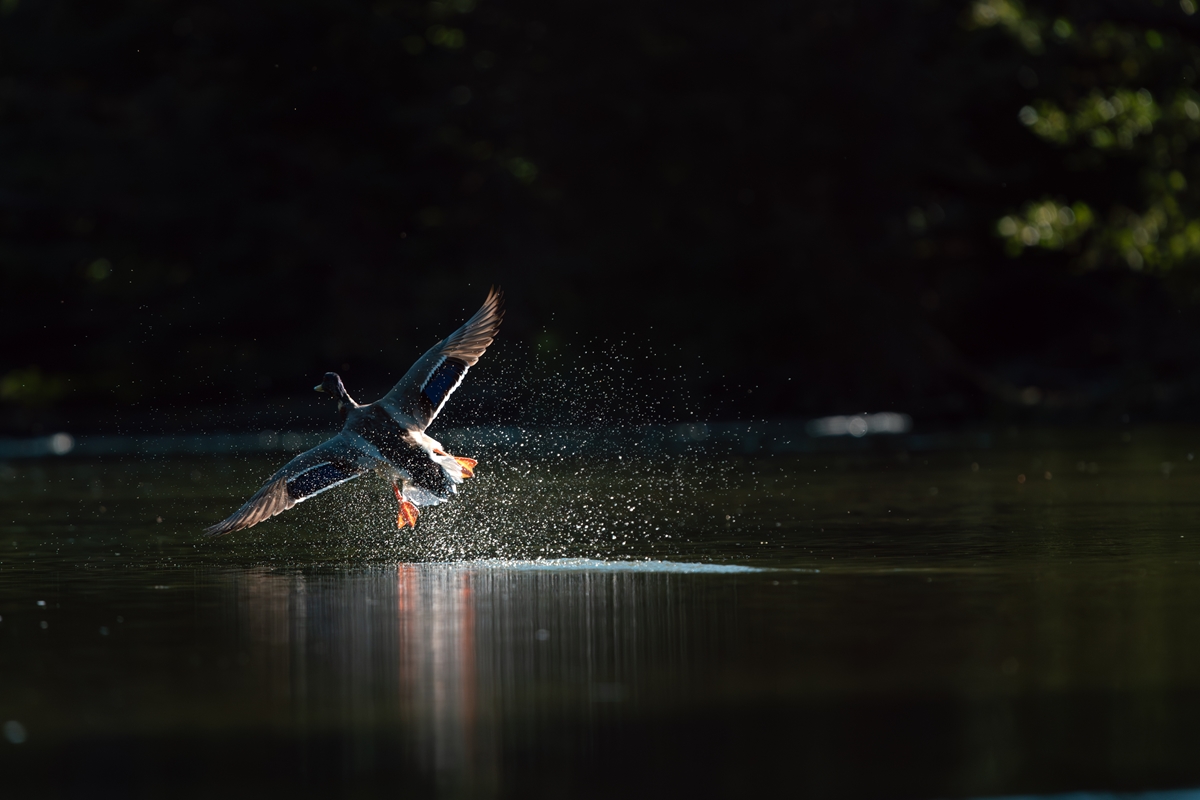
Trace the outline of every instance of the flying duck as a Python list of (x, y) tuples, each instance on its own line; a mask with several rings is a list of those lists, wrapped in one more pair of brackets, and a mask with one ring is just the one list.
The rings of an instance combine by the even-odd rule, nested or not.
[(248, 528), (329, 489), (373, 471), (390, 482), (399, 507), (396, 527), (416, 526), (419, 506), (440, 504), (457, 491), (457, 484), (473, 476), (476, 460), (447, 453), (439, 443), (424, 433), (466, 374), (493, 341), (502, 319), (502, 293), (493, 287), (482, 306), (462, 327), (427, 351), (386, 395), (372, 404), (359, 405), (348, 394), (338, 374), (329, 372), (315, 389), (335, 396), (344, 427), (335, 437), (293, 458), (267, 481), (242, 507), (223, 521), (204, 530), (213, 537)]

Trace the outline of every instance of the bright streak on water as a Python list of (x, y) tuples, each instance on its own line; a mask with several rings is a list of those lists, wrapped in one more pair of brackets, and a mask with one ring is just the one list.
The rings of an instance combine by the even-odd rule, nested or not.
[(59, 432), (52, 435), (39, 437), (18, 439), (0, 438), (0, 458), (35, 458), (47, 456), (63, 456), (72, 452), (77, 444), (71, 433)]
[(635, 561), (618, 560), (610, 561), (586, 558), (558, 558), (554, 559), (522, 560), (486, 559), (473, 561), (437, 562), (425, 564), (423, 568), (441, 568), (459, 571), (498, 570), (521, 572), (534, 571), (559, 572), (628, 572), (651, 573), (716, 574), (754, 573), (768, 571), (762, 568), (728, 564), (676, 562), (657, 560)]
[(911, 431), (912, 421), (908, 415), (894, 412), (881, 412), (883, 413), (825, 417), (812, 420), (806, 425), (806, 430), (809, 435), (815, 437), (842, 436), (848, 435), (857, 438), (870, 434), (903, 434)]

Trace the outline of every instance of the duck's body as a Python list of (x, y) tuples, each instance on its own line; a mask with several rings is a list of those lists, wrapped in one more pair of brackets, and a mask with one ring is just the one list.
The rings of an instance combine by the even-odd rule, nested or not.
[(335, 394), (344, 424), (339, 435), (297, 456), (277, 472), (235, 514), (206, 530), (207, 535), (217, 536), (250, 527), (320, 493), (372, 471), (389, 480), (399, 504), (398, 527), (415, 524), (419, 506), (440, 504), (451, 496), (463, 480), (472, 476), (475, 460), (452, 456), (424, 432), (468, 371), (493, 341), (501, 320), (501, 293), (493, 289), (478, 312), (461, 328), (425, 353), (387, 395), (372, 404), (360, 405), (350, 398), (337, 374), (328, 372), (317, 390)]

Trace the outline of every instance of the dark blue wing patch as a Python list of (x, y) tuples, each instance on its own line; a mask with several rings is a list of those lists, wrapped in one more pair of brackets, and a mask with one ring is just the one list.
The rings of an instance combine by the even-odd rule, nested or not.
[(356, 477), (358, 473), (332, 463), (326, 463), (313, 468), (289, 480), (287, 484), (287, 490), (290, 497), (298, 501), (306, 499), (325, 490)]
[(446, 398), (457, 386), (461, 381), (468, 368), (467, 364), (459, 359), (447, 358), (433, 372), (422, 390), (423, 405), (428, 404), (425, 410), (427, 415), (432, 415), (436, 413)]

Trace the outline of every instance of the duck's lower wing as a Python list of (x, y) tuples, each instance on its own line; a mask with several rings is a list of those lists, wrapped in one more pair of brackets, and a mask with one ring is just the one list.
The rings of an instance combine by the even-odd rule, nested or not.
[(297, 456), (274, 475), (237, 511), (223, 521), (206, 529), (204, 533), (212, 538), (250, 527), (284, 511), (322, 492), (358, 477), (368, 470), (362, 465), (363, 455), (348, 437), (341, 435)]

